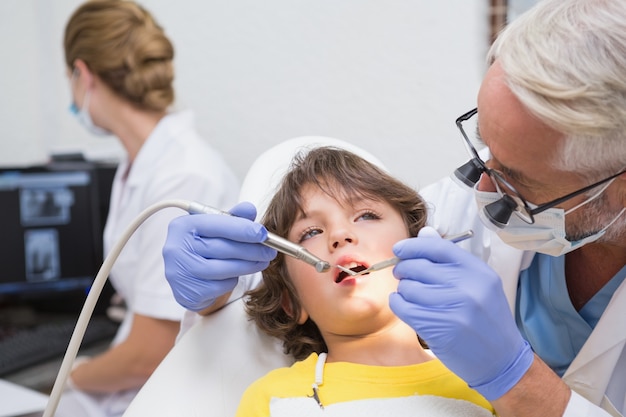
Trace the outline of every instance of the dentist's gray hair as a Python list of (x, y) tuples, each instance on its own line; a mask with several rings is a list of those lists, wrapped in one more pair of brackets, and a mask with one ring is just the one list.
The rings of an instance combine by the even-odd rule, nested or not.
[(553, 162), (556, 168), (583, 173), (598, 178), (617, 172), (626, 166), (626, 1), (604, 0), (541, 0), (538, 4), (508, 25), (493, 44), (488, 55), (489, 63), (497, 59), (505, 72), (508, 86), (530, 112), (545, 123), (563, 134), (567, 138), (558, 158)]

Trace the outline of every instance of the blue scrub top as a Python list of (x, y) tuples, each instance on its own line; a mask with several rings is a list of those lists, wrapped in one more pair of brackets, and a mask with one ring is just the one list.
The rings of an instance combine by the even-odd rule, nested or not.
[(626, 276), (626, 266), (619, 271), (607, 284), (586, 303), (580, 311), (576, 311), (570, 300), (566, 284), (564, 266), (566, 256), (556, 257), (540, 254), (536, 254), (529, 268), (521, 272), (516, 303), (516, 322), (523, 336), (529, 342), (533, 349), (558, 375), (562, 376), (578, 353), (596, 325), (614, 293)]

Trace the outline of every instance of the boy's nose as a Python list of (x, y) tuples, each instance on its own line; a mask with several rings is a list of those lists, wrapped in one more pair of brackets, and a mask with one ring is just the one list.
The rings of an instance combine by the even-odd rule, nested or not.
[(334, 249), (337, 249), (342, 243), (343, 241), (344, 245), (346, 243), (353, 243), (353, 238), (349, 237), (344, 237), (343, 239), (335, 240), (332, 245)]

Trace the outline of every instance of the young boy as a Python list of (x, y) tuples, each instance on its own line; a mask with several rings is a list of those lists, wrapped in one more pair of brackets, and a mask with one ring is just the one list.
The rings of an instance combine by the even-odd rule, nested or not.
[(268, 208), (263, 222), (268, 230), (302, 245), (311, 252), (335, 266), (325, 273), (318, 273), (313, 267), (298, 260), (279, 254), (264, 272), (261, 286), (249, 292), (246, 305), (250, 316), (263, 331), (282, 340), (285, 351), (299, 360), (291, 367), (274, 370), (251, 385), (243, 395), (236, 415), (243, 417), (340, 415), (447, 416), (492, 416), (493, 410), (487, 401), (425, 350), (413, 330), (393, 314), (388, 303), (389, 294), (396, 291), (397, 281), (389, 269), (354, 277), (338, 269), (337, 265), (357, 271), (393, 256), (391, 248), (398, 241), (415, 235), (426, 222), (426, 207), (416, 192), (363, 159), (345, 150), (321, 147), (310, 151), (304, 156), (297, 157)]

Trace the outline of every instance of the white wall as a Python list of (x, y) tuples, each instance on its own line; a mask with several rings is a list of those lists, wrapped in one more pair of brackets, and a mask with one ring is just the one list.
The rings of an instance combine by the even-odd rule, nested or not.
[[(226, 158), (241, 177), (259, 152), (287, 138), (304, 135), (324, 135), (346, 139), (378, 155), (397, 176), (418, 188), (446, 175), (467, 158), (453, 119), (473, 107), (484, 67), (488, 29), (488, 0), (451, 0), (439, 2), (420, 0), (177, 0), (145, 0), (140, 3), (151, 10), (175, 44), (176, 53), (178, 107), (192, 107), (196, 113), (199, 130)], [(115, 155), (121, 150), (114, 140), (92, 139), (69, 114), (70, 94), (63, 61), (62, 38), (65, 22), (80, 0), (1, 0), (0, 9), (0, 165), (20, 165), (45, 160), (50, 151), (82, 149), (90, 156)]]

